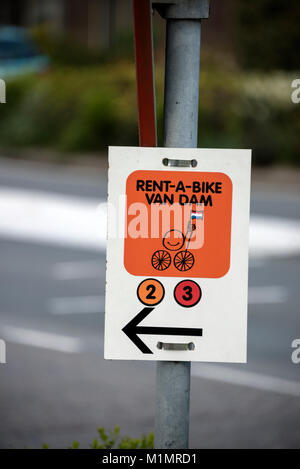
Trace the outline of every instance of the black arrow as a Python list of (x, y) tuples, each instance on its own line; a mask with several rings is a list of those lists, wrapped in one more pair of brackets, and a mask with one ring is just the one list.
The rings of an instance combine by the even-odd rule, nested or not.
[(149, 354), (154, 354), (146, 345), (136, 334), (159, 335), (167, 335), (190, 336), (202, 336), (203, 329), (189, 328), (183, 328), (161, 327), (156, 327), (138, 326), (153, 310), (154, 308), (146, 307), (133, 318), (122, 330), (135, 345), (139, 348), (142, 353)]

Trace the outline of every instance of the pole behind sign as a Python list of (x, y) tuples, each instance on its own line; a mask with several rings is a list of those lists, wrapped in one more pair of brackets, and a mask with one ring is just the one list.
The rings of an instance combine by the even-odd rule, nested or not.
[[(164, 146), (171, 147), (197, 147), (198, 131), (198, 111), (199, 89), (200, 56), (201, 18), (208, 17), (209, 4), (207, 0), (197, 0), (193, 2), (182, 0), (169, 5), (164, 2), (156, 2), (158, 10), (167, 21), (165, 84), (164, 117)], [(155, 447), (159, 449), (180, 449), (188, 448), (189, 434), (190, 384), (190, 362), (157, 362), (156, 412), (155, 423)]]

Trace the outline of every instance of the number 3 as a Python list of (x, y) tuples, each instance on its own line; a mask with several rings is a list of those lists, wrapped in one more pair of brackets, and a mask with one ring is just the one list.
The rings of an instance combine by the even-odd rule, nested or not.
[(193, 296), (192, 291), (193, 291), (191, 287), (190, 286), (186, 286), (182, 289), (186, 292), (186, 295), (183, 295), (182, 298), (184, 301), (188, 301), (192, 300)]

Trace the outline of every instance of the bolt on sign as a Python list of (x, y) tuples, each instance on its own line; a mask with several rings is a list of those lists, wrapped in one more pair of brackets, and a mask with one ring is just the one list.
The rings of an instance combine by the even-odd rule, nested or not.
[(105, 358), (112, 359), (238, 362), (246, 362), (247, 327), (248, 246), (251, 150), (192, 149), (122, 147), (110, 147), (109, 152), (108, 220), (107, 269), (105, 327)]

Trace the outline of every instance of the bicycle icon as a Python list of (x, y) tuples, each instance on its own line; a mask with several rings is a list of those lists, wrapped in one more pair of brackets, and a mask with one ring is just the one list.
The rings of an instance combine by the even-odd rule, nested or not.
[[(188, 223), (187, 230), (185, 234), (179, 230), (175, 229), (168, 230), (163, 239), (163, 245), (165, 249), (155, 251), (151, 260), (152, 265), (156, 270), (161, 271), (167, 270), (170, 266), (172, 262), (172, 259), (169, 251), (178, 251), (174, 257), (173, 262), (176, 269), (182, 272), (190, 270), (193, 266), (195, 261), (194, 255), (188, 250), (191, 239), (196, 228), (196, 224), (191, 221), (198, 219), (204, 220), (204, 211), (191, 211), (191, 219)], [(186, 248), (182, 249), (184, 246), (186, 242)]]

